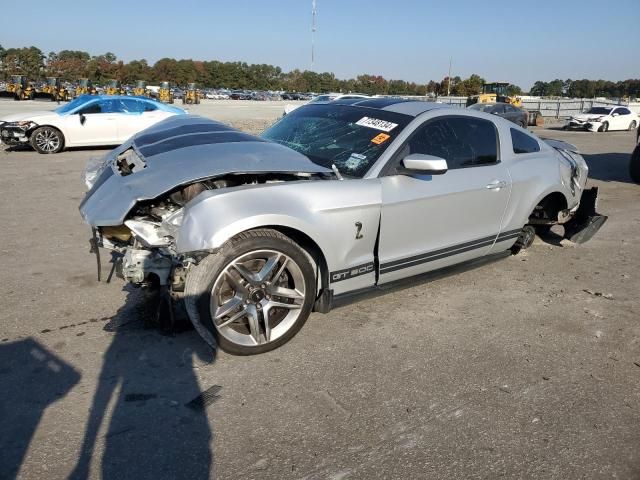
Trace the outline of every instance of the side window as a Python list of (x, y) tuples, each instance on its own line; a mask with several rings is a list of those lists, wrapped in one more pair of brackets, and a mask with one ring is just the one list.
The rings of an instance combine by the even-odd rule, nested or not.
[(125, 107), (120, 99), (110, 99), (106, 100), (103, 100), (100, 102), (102, 111), (104, 113), (126, 113)]
[(140, 102), (143, 106), (143, 111), (146, 112), (155, 111), (158, 109), (157, 105), (154, 104), (150, 102), (144, 101), (140, 101)]
[(505, 112), (505, 105), (495, 105), (492, 109), (492, 111), (490, 112), (497, 114), (504, 114)]
[(629, 109), (624, 108), (618, 108), (615, 112), (621, 115), (627, 115), (632, 113), (628, 110)]
[(144, 111), (144, 103), (136, 99), (122, 99), (120, 101), (123, 106), (125, 113), (140, 114)]
[(538, 141), (534, 138), (522, 132), (512, 128), (510, 129), (512, 141), (513, 149), (514, 153), (519, 154), (528, 153), (532, 153), (540, 151), (540, 147)]
[(492, 164), (498, 162), (498, 141), (497, 132), (492, 122), (486, 120), (469, 117), (442, 117), (428, 122), (417, 130), (408, 143), (408, 151), (404, 154), (417, 153), (437, 156), (446, 159), (449, 169), (453, 169)]
[(518, 109), (510, 105), (506, 105), (505, 108), (505, 109), (507, 112), (508, 113), (514, 113), (518, 112)]
[(82, 108), (77, 112), (80, 114), (89, 114), (102, 113), (102, 111), (101, 106), (99, 102), (94, 102)]

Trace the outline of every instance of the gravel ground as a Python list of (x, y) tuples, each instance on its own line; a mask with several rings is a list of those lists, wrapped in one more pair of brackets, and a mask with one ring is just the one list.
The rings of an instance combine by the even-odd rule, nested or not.
[[(573, 142), (583, 151), (591, 169), (591, 184), (601, 187), (600, 210), (611, 217), (593, 241), (577, 247), (553, 235), (519, 255), (363, 299), (324, 315), (314, 314), (293, 341), (275, 351), (255, 357), (234, 357), (218, 351), (215, 357), (191, 329), (168, 336), (151, 324), (151, 305), (142, 293), (116, 280), (109, 284), (95, 282), (95, 258), (88, 252), (88, 231), (76, 210), (84, 191), (79, 175), (87, 158), (105, 151), (77, 150), (46, 157), (27, 150), (1, 154), (0, 258), (4, 288), (0, 320), (0, 479), (111, 478), (115, 479), (202, 478), (246, 479), (497, 478), (640, 478), (640, 186), (630, 183), (626, 169), (634, 138), (631, 132), (592, 133), (537, 129), (540, 135)], [(204, 102), (189, 109), (255, 133), (280, 116), (284, 103)], [(0, 115), (26, 109), (41, 109), (48, 104), (1, 102)], [(208, 393), (205, 409), (191, 402), (202, 392)]]

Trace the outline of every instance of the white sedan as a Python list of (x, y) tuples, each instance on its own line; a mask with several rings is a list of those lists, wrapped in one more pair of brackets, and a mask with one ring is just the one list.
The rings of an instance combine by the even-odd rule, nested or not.
[(10, 146), (30, 144), (37, 152), (44, 154), (57, 153), (68, 147), (119, 145), (133, 135), (170, 116), (187, 114), (186, 110), (143, 97), (95, 95), (81, 95), (71, 102), (51, 111), (20, 113), (0, 118), (0, 140), (5, 144)]
[(593, 107), (584, 113), (570, 117), (564, 127), (565, 129), (580, 128), (595, 132), (605, 132), (611, 130), (633, 130), (637, 128), (640, 123), (639, 116), (628, 108), (623, 106), (612, 106), (602, 107)]

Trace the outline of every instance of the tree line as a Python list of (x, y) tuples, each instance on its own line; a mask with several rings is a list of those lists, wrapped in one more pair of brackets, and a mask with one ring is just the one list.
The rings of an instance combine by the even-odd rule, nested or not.
[[(363, 74), (351, 79), (337, 79), (334, 73), (294, 70), (285, 73), (279, 66), (239, 62), (202, 61), (186, 59), (163, 58), (151, 65), (144, 59), (123, 62), (110, 52), (92, 56), (88, 52), (77, 50), (63, 50), (45, 55), (38, 47), (4, 48), (0, 45), (0, 75), (4, 80), (13, 74), (24, 74), (31, 80), (42, 79), (47, 76), (56, 76), (73, 83), (80, 78), (88, 78), (99, 85), (110, 79), (116, 79), (125, 84), (134, 84), (138, 79), (153, 83), (168, 81), (179, 86), (195, 81), (200, 87), (263, 90), (280, 90), (302, 92), (356, 92), (368, 94), (407, 95), (448, 95), (466, 96), (480, 93), (484, 79), (476, 73), (465, 79), (458, 76), (437, 81), (432, 80), (426, 83), (407, 82), (403, 80), (387, 79), (378, 75)], [(602, 96), (611, 97), (640, 96), (640, 80), (628, 80), (619, 82), (584, 80), (555, 80), (551, 82), (537, 81), (530, 91), (530, 95), (587, 97)], [(513, 95), (523, 94), (521, 88), (513, 84), (508, 92)]]
[(635, 98), (640, 97), (640, 79), (631, 79), (615, 82), (603, 80), (587, 80), (589, 79), (575, 80), (568, 79), (566, 80), (556, 79), (549, 82), (539, 81), (535, 82), (530, 91), (530, 95), (538, 96), (553, 97), (590, 98), (598, 97), (619, 98)]

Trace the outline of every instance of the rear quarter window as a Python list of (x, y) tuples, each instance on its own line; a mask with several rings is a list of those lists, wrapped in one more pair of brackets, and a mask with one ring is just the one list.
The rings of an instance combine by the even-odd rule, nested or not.
[(534, 153), (540, 151), (540, 146), (537, 140), (531, 136), (518, 130), (512, 128), (510, 130), (512, 141), (512, 145), (514, 153), (517, 154)]

